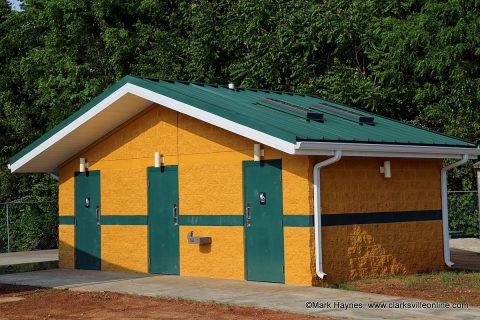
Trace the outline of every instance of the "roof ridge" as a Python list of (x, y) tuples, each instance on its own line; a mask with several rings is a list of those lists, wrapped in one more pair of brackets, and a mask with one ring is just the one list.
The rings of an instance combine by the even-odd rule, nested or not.
[(162, 81), (174, 83), (177, 82), (185, 84), (202, 85), (222, 87), (231, 90), (243, 90), (258, 91), (268, 93), (272, 93), (289, 95), (300, 96), (306, 96), (315, 97), (310, 94), (287, 91), (274, 90), (261, 88), (243, 87), (236, 87), (233, 89), (229, 89), (228, 85), (215, 83), (210, 83), (184, 80), (174, 79), (163, 78), (145, 77), (130, 75), (133, 77), (143, 80), (148, 80), (154, 82), (158, 82)]

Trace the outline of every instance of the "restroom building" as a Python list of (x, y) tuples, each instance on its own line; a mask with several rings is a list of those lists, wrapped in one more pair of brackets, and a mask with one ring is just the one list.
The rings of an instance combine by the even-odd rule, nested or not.
[[(333, 282), (387, 274), (404, 274), (445, 268), (451, 265), (448, 243), (448, 219), (446, 201), (446, 171), (480, 155), (479, 149), (474, 144), (313, 96), (293, 93), (127, 76), (13, 157), (9, 165), (11, 172), (45, 172), (58, 176), (59, 196), (59, 267), (111, 271), (122, 271), (313, 285), (325, 280)], [(456, 159), (447, 167), (443, 167), (443, 159)]]

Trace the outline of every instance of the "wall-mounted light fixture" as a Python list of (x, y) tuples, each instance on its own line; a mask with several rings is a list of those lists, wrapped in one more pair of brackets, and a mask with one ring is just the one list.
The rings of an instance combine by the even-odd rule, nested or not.
[(380, 166), (380, 173), (384, 174), (384, 177), (387, 178), (391, 178), (391, 166), (390, 161), (384, 161), (383, 166)]
[(259, 161), (262, 159), (260, 158), (264, 156), (264, 149), (262, 149), (260, 144), (254, 144), (254, 161)]
[(154, 166), (156, 167), (160, 167), (161, 165), (164, 161), (163, 156), (159, 153), (161, 152), (154, 152)]
[(79, 167), (79, 171), (81, 172), (85, 172), (86, 170), (86, 166), (87, 168), (85, 158), (80, 158)]

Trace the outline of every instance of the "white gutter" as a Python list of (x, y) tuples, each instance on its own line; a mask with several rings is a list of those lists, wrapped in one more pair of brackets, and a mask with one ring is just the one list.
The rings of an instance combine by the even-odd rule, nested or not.
[(461, 160), (453, 163), (442, 168), (441, 173), (441, 189), (442, 211), (443, 235), (443, 244), (444, 262), (448, 267), (452, 267), (454, 264), (450, 259), (449, 235), (448, 216), (448, 203), (447, 180), (447, 171), (451, 169), (462, 165), (466, 163), (469, 158), (468, 154), (464, 154)]
[(333, 150), (339, 150), (343, 151), (343, 156), (379, 157), (426, 158), (453, 158), (460, 159), (463, 155), (468, 154), (471, 159), (476, 159), (480, 154), (480, 148), (451, 147), (439, 146), (427, 146), (405, 145), (353, 143), (341, 143), (321, 142), (301, 141), (296, 143), (295, 148), (295, 154), (302, 155), (333, 155)]
[(340, 160), (342, 156), (342, 151), (334, 151), (334, 156), (324, 161), (320, 162), (315, 165), (313, 169), (314, 189), (314, 217), (315, 239), (316, 270), (316, 273), (321, 280), (327, 275), (323, 272), (322, 251), (321, 224), (321, 206), (320, 173), (320, 169), (336, 162)]

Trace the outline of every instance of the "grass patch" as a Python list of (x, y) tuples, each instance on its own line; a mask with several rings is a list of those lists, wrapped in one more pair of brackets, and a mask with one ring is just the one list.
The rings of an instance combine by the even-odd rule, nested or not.
[(451, 302), (465, 302), (475, 306), (480, 306), (480, 272), (472, 272), (453, 270), (446, 270), (410, 275), (392, 275), (353, 281), (336, 284), (331, 286), (339, 289), (352, 290), (374, 293), (415, 298), (438, 301)]

